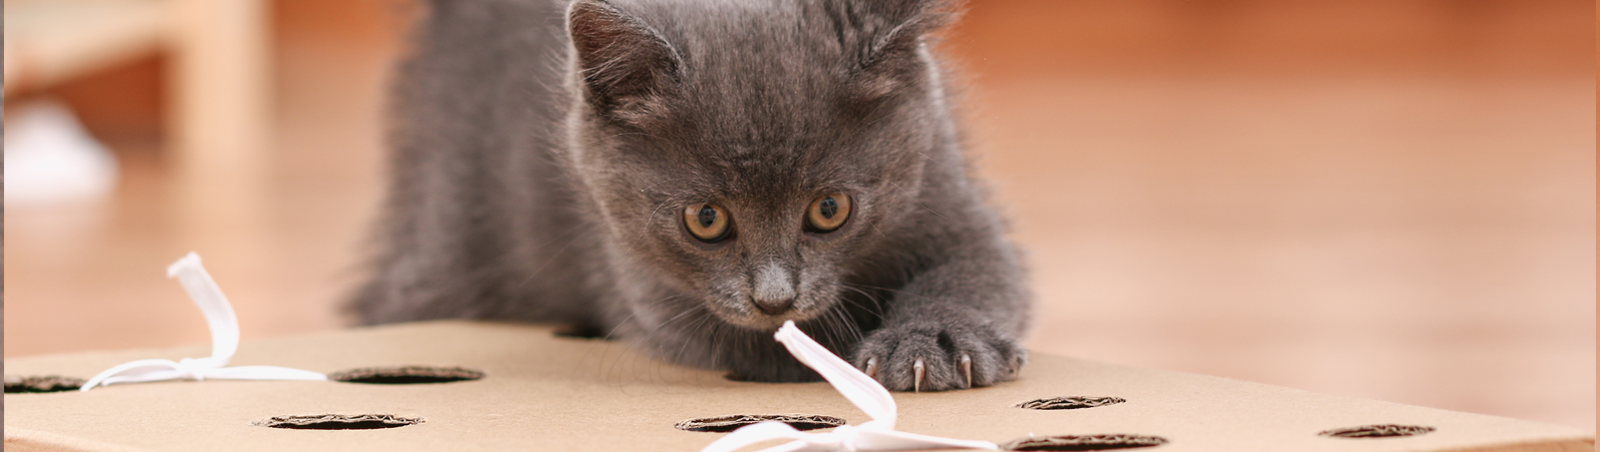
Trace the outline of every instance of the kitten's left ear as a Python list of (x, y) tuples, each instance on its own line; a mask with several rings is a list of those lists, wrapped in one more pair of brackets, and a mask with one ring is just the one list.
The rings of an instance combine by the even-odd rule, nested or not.
[(873, 0), (861, 5), (871, 13), (883, 19), (890, 26), (876, 33), (870, 40), (861, 64), (863, 68), (871, 67), (898, 53), (915, 51), (925, 35), (955, 21), (959, 13), (959, 2), (951, 0)]
[(586, 100), (603, 116), (630, 124), (658, 113), (661, 103), (659, 97), (663, 86), (679, 79), (682, 63), (681, 55), (660, 33), (635, 17), (602, 0), (578, 0), (571, 5), (568, 15), (568, 28), (576, 53), (576, 62), (581, 74)]
[(864, 76), (862, 81), (865, 92), (869, 97), (889, 95), (896, 91), (898, 87), (921, 74), (925, 69), (920, 53), (927, 35), (955, 21), (959, 14), (960, 1), (955, 0), (871, 0), (859, 4), (868, 14), (876, 17), (886, 25), (876, 30), (868, 30), (867, 40), (858, 61), (859, 74)]

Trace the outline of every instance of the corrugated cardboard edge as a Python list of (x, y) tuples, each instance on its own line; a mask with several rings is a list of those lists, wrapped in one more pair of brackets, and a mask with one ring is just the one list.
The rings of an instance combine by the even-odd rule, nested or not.
[(39, 431), (11, 428), (5, 428), (4, 433), (4, 450), (8, 452), (32, 452), (37, 451), (60, 452), (148, 452), (142, 449)]
[(1591, 436), (1563, 440), (1491, 445), (1454, 450), (1448, 452), (1591, 452), (1595, 451), (1595, 438)]
[[(150, 452), (146, 449), (136, 448), (38, 431), (7, 428), (4, 434), (4, 450), (8, 452), (33, 452), (37, 451), (58, 452)], [(1487, 445), (1462, 449), (1454, 449), (1441, 452), (1590, 452), (1595, 450), (1595, 439), (1590, 436), (1563, 440)]]

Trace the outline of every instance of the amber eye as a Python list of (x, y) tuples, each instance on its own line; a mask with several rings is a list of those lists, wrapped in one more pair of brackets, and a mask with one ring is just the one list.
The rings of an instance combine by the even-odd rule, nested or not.
[(729, 218), (725, 209), (719, 206), (708, 204), (701, 204), (688, 206), (684, 212), (684, 221), (691, 235), (704, 242), (713, 243), (722, 240), (728, 235), (729, 227)]
[(851, 214), (852, 208), (851, 198), (843, 193), (833, 193), (814, 200), (807, 210), (807, 226), (817, 232), (832, 232), (844, 224)]

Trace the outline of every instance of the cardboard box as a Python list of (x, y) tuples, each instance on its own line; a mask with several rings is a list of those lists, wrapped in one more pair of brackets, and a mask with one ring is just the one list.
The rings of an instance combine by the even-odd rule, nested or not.
[[(696, 451), (723, 435), (710, 430), (737, 428), (745, 415), (785, 415), (801, 426), (825, 427), (838, 418), (855, 425), (869, 419), (825, 383), (773, 384), (728, 381), (718, 372), (679, 367), (642, 357), (619, 343), (556, 336), (549, 327), (449, 321), (376, 327), (243, 343), (232, 365), (280, 365), (328, 373), (347, 379), (385, 380), (404, 384), (285, 381), (182, 381), (111, 386), (87, 392), (6, 393), (5, 444), (7, 451), (58, 450), (89, 451), (178, 450), (214, 451), (353, 450), (575, 450)], [(1097, 450), (1145, 446), (1154, 451), (1594, 451), (1594, 435), (1577, 429), (1518, 420), (1341, 397), (1206, 376), (1117, 366), (1035, 353), (1017, 381), (987, 388), (939, 393), (897, 393), (900, 431), (1006, 443), (1033, 438), (1025, 450)], [(113, 365), (136, 359), (206, 356), (210, 350), (199, 346), (167, 350), (84, 353), (6, 360), (7, 377), (55, 375), (86, 378)]]

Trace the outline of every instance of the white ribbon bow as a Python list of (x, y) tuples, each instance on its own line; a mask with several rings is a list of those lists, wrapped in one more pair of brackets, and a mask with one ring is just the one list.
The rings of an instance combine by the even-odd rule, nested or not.
[(186, 358), (176, 362), (163, 359), (148, 359), (129, 362), (111, 368), (95, 376), (81, 387), (79, 391), (87, 391), (102, 385), (184, 379), (201, 380), (208, 379), (265, 380), (327, 380), (325, 375), (310, 371), (274, 366), (247, 366), (225, 367), (237, 350), (240, 334), (237, 318), (226, 297), (204, 268), (198, 255), (192, 252), (168, 267), (168, 278), (177, 278), (192, 300), (205, 316), (212, 337), (213, 354), (206, 358)]
[(774, 335), (799, 361), (818, 372), (839, 392), (874, 420), (854, 426), (840, 426), (829, 432), (809, 433), (800, 431), (783, 422), (769, 421), (745, 426), (705, 447), (701, 452), (730, 452), (760, 442), (776, 439), (790, 439), (795, 440), (758, 452), (835, 451), (882, 451), (960, 448), (969, 449), (998, 450), (996, 444), (987, 441), (959, 440), (894, 431), (898, 409), (890, 393), (873, 379), (849, 364), (810, 338), (789, 320)]

